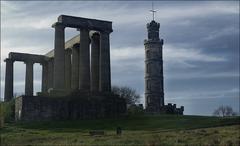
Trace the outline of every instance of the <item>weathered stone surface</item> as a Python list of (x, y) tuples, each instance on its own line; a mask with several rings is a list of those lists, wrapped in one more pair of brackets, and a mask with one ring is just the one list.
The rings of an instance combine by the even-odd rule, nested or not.
[(92, 90), (94, 92), (99, 91), (99, 70), (100, 68), (99, 69), (100, 62), (99, 64), (100, 52), (100, 37), (99, 33), (94, 33), (91, 38), (91, 92)]
[[(11, 61), (24, 61), (26, 64), (26, 75), (25, 96), (17, 98), (15, 103), (16, 111), (16, 120), (42, 120), (65, 119), (86, 119), (108, 117), (117, 116), (126, 112), (126, 105), (125, 100), (111, 94), (110, 48), (110, 44), (109, 35), (112, 31), (112, 22), (71, 16), (61, 15), (53, 26), (55, 30), (54, 51), (51, 51), (45, 55), (47, 56), (12, 52), (8, 55)], [(33, 96), (33, 63), (38, 63), (42, 64), (42, 92), (38, 93), (38, 96)], [(9, 62), (7, 64), (6, 74), (11, 74), (12, 76), (7, 76), (5, 80), (10, 82), (6, 84), (7, 88), (6, 97), (7, 100), (13, 94), (13, 63)], [(65, 27), (71, 27), (76, 28), (81, 31), (80, 35), (76, 36), (65, 43)], [(95, 32), (92, 39), (92, 43), (91, 66), (90, 63), (90, 45), (89, 31)], [(98, 33), (101, 33), (100, 37)]]
[(110, 61), (110, 47), (109, 36), (110, 32), (101, 32), (100, 35), (100, 68), (99, 83), (99, 87), (101, 92), (110, 92), (111, 90), (111, 78)]
[(154, 21), (153, 21), (147, 25), (148, 31), (148, 39), (144, 41), (145, 49), (145, 100), (146, 108), (148, 112), (160, 112), (162, 107), (164, 107), (164, 96), (163, 75), (163, 71), (162, 50), (162, 45), (163, 45), (161, 40), (159, 37), (159, 30), (160, 24)]
[(48, 62), (48, 76), (47, 74), (48, 78), (47, 80), (48, 80), (47, 90), (50, 90), (48, 89), (53, 88), (53, 77), (54, 73), (53, 75), (54, 63), (54, 58), (50, 58)]
[(56, 23), (52, 26), (55, 28), (55, 35), (54, 52), (54, 65), (53, 88), (56, 89), (65, 89), (65, 71), (64, 67), (65, 61), (65, 50), (64, 52), (65, 46), (65, 31), (64, 33), (65, 26), (60, 23)]
[(90, 90), (90, 50), (89, 45), (90, 41), (89, 34), (89, 30), (85, 29), (81, 29), (80, 32), (80, 42), (79, 59), (79, 89), (84, 90)]
[(12, 60), (8, 58), (6, 60), (5, 58), (6, 65), (5, 80), (5, 88), (4, 97), (4, 101), (10, 101), (13, 97), (13, 60)]
[[(33, 95), (33, 64), (35, 63), (46, 64), (46, 63), (49, 59), (49, 58), (43, 55), (41, 55), (22, 53), (10, 52), (9, 54), (9, 58), (6, 59), (6, 68), (5, 87), (5, 101), (8, 101), (12, 99), (13, 95), (13, 65), (14, 61), (21, 61), (25, 62), (26, 66), (25, 85), (25, 94), (28, 95)], [(48, 68), (44, 66), (43, 68), (42, 77), (42, 90), (44, 93), (47, 89), (47, 72)]]
[(25, 62), (26, 66), (25, 83), (25, 95), (32, 96), (33, 94), (33, 64), (35, 64), (31, 61), (27, 61)]
[(79, 88), (79, 46), (80, 48), (79, 44), (80, 43), (76, 44), (72, 47), (72, 70), (71, 74), (72, 72), (71, 79), (71, 89), (76, 90)]
[(67, 27), (80, 28), (84, 28), (90, 30), (103, 31), (107, 31), (112, 32), (112, 22), (108, 21), (99, 20), (95, 19), (91, 19), (87, 18), (77, 17), (64, 15), (60, 15), (58, 18), (58, 22), (60, 22), (66, 26)]
[(163, 70), (163, 66), (162, 51), (163, 41), (159, 36), (159, 32), (160, 24), (154, 21), (154, 20), (147, 24), (148, 34), (148, 39), (144, 41), (145, 49), (145, 102), (146, 112), (149, 113), (155, 113), (174, 114), (178, 114), (182, 115), (184, 110), (183, 106), (180, 107), (182, 108), (176, 108), (176, 104), (171, 105), (173, 104), (164, 105), (164, 87)]
[(26, 53), (10, 52), (9, 55), (9, 59), (13, 60), (14, 61), (21, 61), (25, 62), (26, 61), (30, 61), (30, 60), (35, 63), (42, 63), (47, 60), (48, 60), (48, 57), (43, 55), (31, 54)]
[(66, 50), (65, 51), (65, 89), (70, 90), (71, 88), (71, 50), (70, 48)]
[(65, 97), (59, 98), (61, 97), (51, 97), (29, 96), (24, 96), (16, 98), (15, 105), (15, 119), (18, 120), (28, 121), (43, 120), (54, 120), (75, 119), (93, 119), (111, 117), (116, 117), (126, 113), (126, 105), (125, 100), (116, 96), (112, 95), (102, 95), (100, 94), (96, 95), (92, 95), (81, 93), (77, 93), (77, 94)]
[(42, 92), (47, 92), (48, 88), (48, 62), (47, 61), (41, 64), (42, 66)]
[[(73, 37), (67, 41), (65, 43), (65, 50), (69, 48), (74, 48), (72, 47), (76, 44), (79, 44), (80, 42), (80, 35), (80, 34)], [(53, 50), (49, 51), (49, 52), (45, 54), (45, 56), (50, 58), (53, 57), (54, 57), (54, 50)]]

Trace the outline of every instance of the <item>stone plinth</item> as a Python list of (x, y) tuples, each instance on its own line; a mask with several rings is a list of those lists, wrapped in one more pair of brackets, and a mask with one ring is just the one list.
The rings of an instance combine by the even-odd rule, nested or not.
[(92, 96), (81, 94), (79, 94), (63, 97), (52, 97), (30, 96), (24, 96), (16, 98), (15, 103), (15, 119), (25, 121), (58, 120), (81, 119), (93, 119), (102, 118), (117, 117), (121, 115), (126, 113), (126, 105), (125, 100), (116, 96), (110, 95), (90, 95)]

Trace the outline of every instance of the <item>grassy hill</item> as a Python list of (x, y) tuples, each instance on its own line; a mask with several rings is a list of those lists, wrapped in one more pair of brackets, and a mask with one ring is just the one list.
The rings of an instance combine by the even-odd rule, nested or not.
[[(1, 129), (1, 144), (4, 145), (10, 144), (15, 145), (15, 144), (22, 145), (183, 145), (187, 144), (194, 145), (206, 145), (210, 144), (217, 145), (238, 145), (240, 137), (239, 134), (239, 127), (240, 117), (232, 117), (224, 118), (201, 116), (188, 116), (166, 115), (140, 115), (138, 116), (130, 116), (117, 119), (86, 120), (72, 121), (51, 121), (39, 122), (17, 123), (7, 123), (3, 129)], [(104, 130), (105, 135), (101, 136), (90, 136), (88, 132), (92, 130)], [(116, 135), (116, 129), (119, 125), (123, 130), (122, 136)]]

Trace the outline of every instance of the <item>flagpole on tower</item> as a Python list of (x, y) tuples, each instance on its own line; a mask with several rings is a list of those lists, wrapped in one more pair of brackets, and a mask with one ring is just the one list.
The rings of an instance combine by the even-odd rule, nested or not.
[(154, 21), (155, 13), (158, 11), (154, 10), (154, 3), (152, 1), (152, 9), (149, 11), (152, 12), (152, 15)]

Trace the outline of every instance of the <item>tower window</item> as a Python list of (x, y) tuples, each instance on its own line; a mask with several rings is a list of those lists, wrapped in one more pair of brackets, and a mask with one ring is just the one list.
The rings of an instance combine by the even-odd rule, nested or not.
[(150, 90), (151, 92), (151, 83), (148, 79), (147, 81), (147, 90)]
[(148, 50), (147, 49), (146, 56), (148, 58), (152, 57), (150, 55), (150, 51)]
[(147, 103), (150, 104), (151, 102), (151, 97), (149, 95), (147, 98)]

